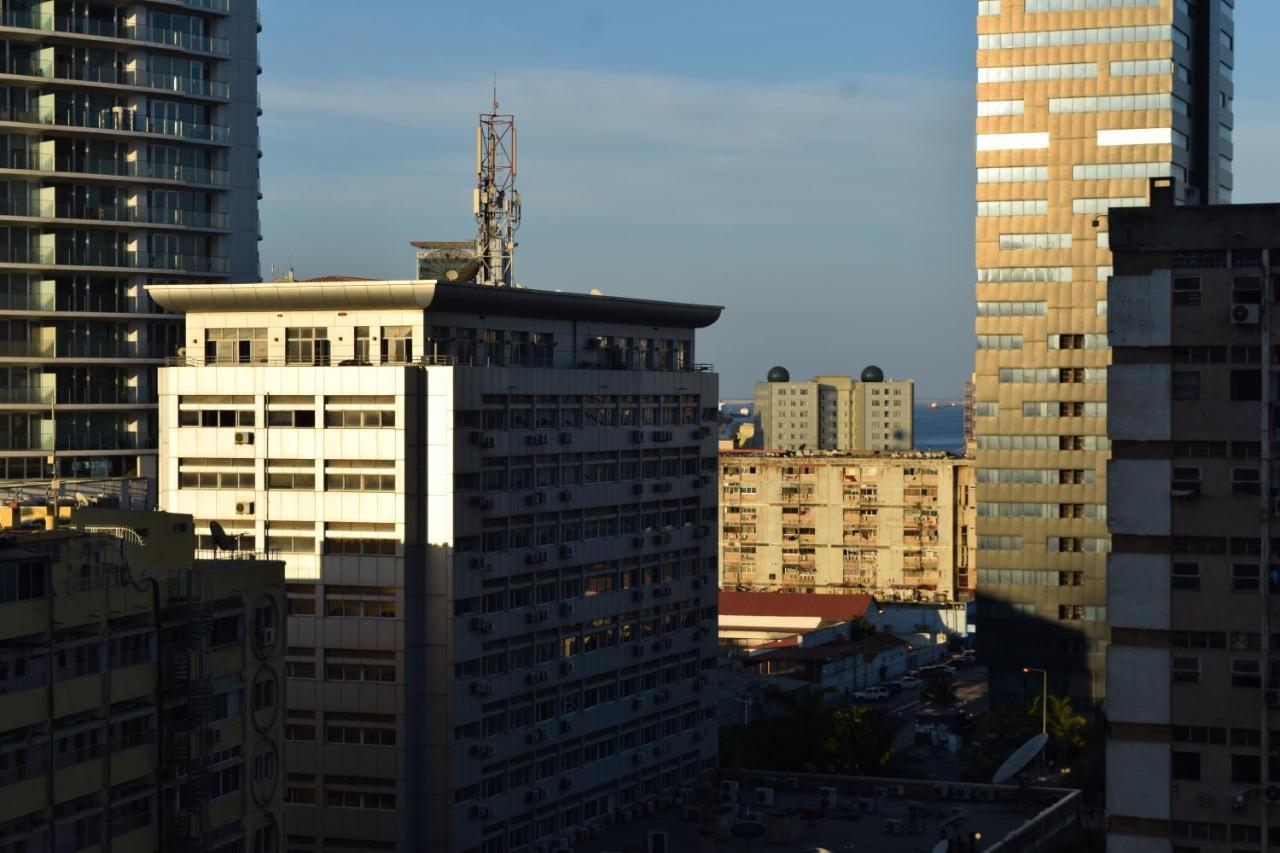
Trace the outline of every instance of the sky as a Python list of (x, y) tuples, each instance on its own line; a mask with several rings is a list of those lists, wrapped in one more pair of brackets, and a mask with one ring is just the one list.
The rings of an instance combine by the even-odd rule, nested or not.
[[(555, 0), (453, 4), (437, 0), (263, 0), (261, 88), (263, 275), (293, 266), (300, 278), (335, 273), (375, 278), (413, 278), (416, 264), (409, 240), (471, 239), (475, 119), (490, 106), (495, 75), (502, 111), (516, 114), (523, 217), (515, 263), (515, 280), (525, 286), (725, 305), (721, 321), (699, 335), (697, 359), (717, 365), (723, 398), (745, 398), (773, 364), (784, 364), (795, 377), (858, 372), (878, 363), (891, 378), (915, 378), (920, 399), (958, 398), (973, 361), (974, 2), (966, 0), (760, 2), (756, 0), (616, 3)], [(1280, 2), (1236, 0), (1235, 202), (1280, 201)]]

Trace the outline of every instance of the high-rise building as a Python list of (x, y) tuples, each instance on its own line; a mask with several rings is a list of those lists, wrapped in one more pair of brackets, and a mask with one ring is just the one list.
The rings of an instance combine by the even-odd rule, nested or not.
[(1107, 613), (1112, 635), (1107, 662), (1107, 803), (1110, 851), (1192, 850), (1208, 853), (1272, 849), (1280, 839), (1280, 662), (1274, 657), (1280, 645), (1280, 563), (1277, 559), (1276, 451), (1277, 447), (1276, 364), (1280, 333), (1274, 310), (1280, 293), (1280, 204), (1175, 208), (1171, 186), (1152, 188), (1152, 209), (1114, 212), (1111, 229), (1115, 271), (1107, 293), (1113, 361), (1108, 386), (1111, 401), (1110, 524), (1113, 546), (1108, 559)]
[(157, 303), (186, 313), (188, 366), (161, 369), (161, 504), (193, 513), (201, 537), (218, 521), (227, 535), (282, 554), (288, 576), (288, 847), (291, 851), (554, 849), (694, 784), (716, 764), (716, 375), (695, 360), (694, 332), (719, 318), (715, 307), (466, 284), (363, 282), (151, 286)]
[(973, 461), (943, 453), (722, 451), (720, 457), (720, 581), (722, 588), (871, 593), (881, 600), (943, 601), (968, 600), (972, 594), (975, 498)]
[(1050, 691), (1093, 705), (1105, 697), (1105, 611), (1107, 408), (1106, 280), (1112, 265), (1108, 244), (1109, 209), (1147, 205), (1147, 179), (1164, 175), (1177, 178), (1183, 203), (1229, 201), (1231, 182), (1232, 0), (986, 0), (978, 3), (976, 290), (977, 299), (974, 419), (979, 492), (978, 553), (979, 645), (991, 672), (992, 699), (1019, 703), (1040, 692), (1038, 673), (1023, 674), (1024, 665), (1047, 670)]
[(776, 366), (769, 371), (765, 382), (754, 384), (753, 399), (760, 432), (753, 438), (753, 446), (769, 450), (909, 451), (914, 447), (914, 380), (886, 380), (881, 369), (873, 365), (865, 368), (858, 381), (848, 376), (819, 376), (807, 382), (792, 381), (786, 368)]
[(283, 850), (284, 616), (283, 564), (251, 553), (198, 553), (190, 516), (113, 510), (59, 510), (57, 523), (41, 506), (0, 509), (0, 524), (25, 526), (0, 532), (0, 791), (0, 846), (10, 851), (119, 850), (230, 853)]
[(0, 481), (155, 477), (155, 369), (181, 345), (182, 318), (158, 311), (143, 289), (150, 282), (259, 279), (257, 0), (142, 0), (131, 2), (4, 2), (3, 104), (0, 108), (0, 399)]

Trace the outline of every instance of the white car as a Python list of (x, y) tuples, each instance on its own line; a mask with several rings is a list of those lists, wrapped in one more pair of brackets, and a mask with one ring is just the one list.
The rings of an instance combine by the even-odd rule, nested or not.
[(886, 687), (874, 686), (853, 693), (853, 699), (860, 701), (879, 701), (889, 698), (889, 691)]
[(904, 689), (917, 688), (923, 683), (920, 678), (909, 676), (903, 676), (899, 681)]

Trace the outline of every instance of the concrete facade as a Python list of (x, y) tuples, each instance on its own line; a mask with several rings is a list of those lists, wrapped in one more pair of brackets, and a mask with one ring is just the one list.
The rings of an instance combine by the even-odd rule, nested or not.
[[(773, 380), (755, 384), (753, 397), (760, 432), (753, 436), (751, 446), (771, 450), (910, 451), (914, 446), (914, 380), (887, 380), (857, 381), (852, 376), (817, 376), (809, 382)], [(880, 376), (879, 368), (866, 368)]]
[(1108, 397), (1107, 279), (1111, 272), (1110, 222), (1118, 209), (1147, 204), (1147, 179), (1176, 176), (1186, 203), (1222, 203), (1231, 199), (1233, 3), (1160, 0), (997, 0), (978, 4), (976, 156), (976, 340), (974, 422), (980, 501), (992, 511), (979, 516), (979, 649), (991, 672), (992, 700), (1022, 705), (1039, 692), (1040, 682), (1022, 673), (1024, 665), (1047, 669), (1051, 693), (1071, 696), (1079, 707), (1100, 705), (1106, 694), (1107, 424), (1108, 406), (1129, 404)]
[(26, 514), (38, 527), (0, 533), (0, 814), (0, 844), (7, 850), (150, 850), (233, 853), (284, 849), (284, 635), (283, 565), (248, 553), (211, 557), (197, 553), (190, 516), (83, 509), (46, 531), (42, 519)]
[(228, 533), (282, 552), (289, 580), (289, 850), (511, 851), (573, 845), (607, 823), (691, 784), (715, 766), (715, 468), (717, 376), (693, 360), (695, 330), (716, 320), (719, 308), (422, 281), (152, 287), (159, 304), (186, 311), (189, 365), (161, 371), (161, 499), (193, 513), (200, 536), (219, 520)]
[(974, 581), (976, 498), (973, 461), (940, 453), (793, 453), (733, 450), (720, 455), (720, 585), (725, 588), (867, 592), (882, 600), (954, 601), (971, 598)]
[(1114, 212), (1111, 225), (1115, 268), (1108, 290), (1113, 358), (1107, 393), (1116, 404), (1107, 427), (1113, 446), (1108, 479), (1112, 549), (1108, 559), (1107, 615), (1112, 638), (1108, 654), (1108, 850), (1196, 850), (1209, 853), (1273, 848), (1280, 840), (1280, 767), (1276, 761), (1280, 672), (1274, 659), (1280, 574), (1275, 557), (1275, 356), (1280, 327), (1273, 310), (1280, 285), (1274, 264), (1280, 257), (1280, 205), (1174, 207), (1175, 189), (1165, 181), (1152, 182), (1152, 208)]
[(156, 443), (156, 367), (181, 347), (182, 318), (161, 311), (144, 293), (148, 282), (216, 279), (255, 280), (259, 277), (258, 21), (256, 0), (141, 0), (127, 4), (94, 0), (74, 4), (20, 0), (3, 8), (5, 98), (0, 141), (0, 411), (0, 484), (12, 487), (25, 481), (140, 479), (154, 487)]

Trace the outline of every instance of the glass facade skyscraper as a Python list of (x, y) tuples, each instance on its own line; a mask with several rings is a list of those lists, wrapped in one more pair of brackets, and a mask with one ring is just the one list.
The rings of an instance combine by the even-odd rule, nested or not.
[(978, 3), (977, 98), (975, 435), (978, 467), (977, 572), (980, 648), (991, 670), (994, 701), (1018, 701), (1040, 693), (1039, 673), (1025, 674), (1024, 666), (1047, 670), (1050, 691), (1095, 705), (1105, 698), (1107, 511), (1107, 372), (1111, 357), (1107, 338), (1108, 210), (1146, 204), (1149, 177), (1173, 177), (1181, 204), (1229, 203), (1231, 190), (1233, 25), (1231, 0), (986, 0)]

